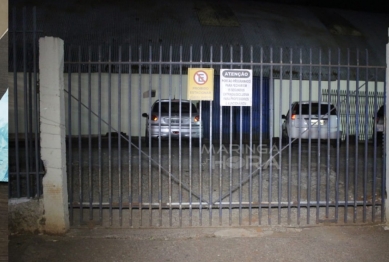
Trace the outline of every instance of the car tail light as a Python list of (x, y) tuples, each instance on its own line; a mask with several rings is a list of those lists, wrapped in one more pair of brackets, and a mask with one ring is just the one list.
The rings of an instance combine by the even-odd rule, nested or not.
[(196, 122), (200, 121), (200, 119), (199, 115), (198, 115), (194, 117), (194, 121)]
[(152, 121), (157, 121), (158, 120), (158, 116), (156, 115), (152, 115), (151, 118)]
[(294, 120), (295, 120), (296, 116), (295, 114), (291, 114), (291, 119)]

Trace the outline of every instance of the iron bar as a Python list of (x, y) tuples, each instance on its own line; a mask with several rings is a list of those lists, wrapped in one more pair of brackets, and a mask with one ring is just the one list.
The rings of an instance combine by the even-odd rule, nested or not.
[[(357, 89), (356, 92), (356, 115), (355, 122), (356, 126), (355, 141), (355, 161), (354, 182), (354, 209), (353, 222), (356, 223), (357, 217), (357, 210), (355, 204), (356, 198), (357, 200), (358, 188), (358, 177), (359, 171), (358, 173), (359, 168), (357, 158), (358, 160), (358, 154), (359, 134), (359, 89)], [(357, 86), (359, 86), (359, 68), (357, 68), (357, 73), (356, 71), (357, 77)], [(357, 64), (359, 64), (359, 50), (357, 50), (357, 55), (356, 53), (357, 59)]]
[[(327, 154), (326, 175), (326, 201), (329, 202), (330, 194), (330, 172), (331, 174), (330, 165), (330, 151), (331, 147), (330, 143), (330, 139), (328, 139), (330, 136), (330, 131), (331, 121), (328, 121), (327, 128), (326, 133), (327, 131)], [(327, 101), (328, 99), (327, 108), (327, 112), (331, 112), (331, 96), (329, 95)], [(328, 90), (330, 94), (331, 92), (331, 79), (329, 74), (328, 81)], [(328, 52), (329, 61), (329, 65), (331, 65), (331, 50), (330, 48)], [(329, 207), (327, 204), (326, 211), (326, 218), (329, 218)], [(330, 120), (330, 115), (332, 114), (328, 114), (327, 119)]]
[[(159, 152), (158, 163), (158, 200), (160, 204), (159, 211), (159, 226), (162, 226), (162, 174), (161, 170), (162, 162), (162, 160), (161, 137), (158, 140), (158, 154)], [(162, 77), (161, 73), (162, 69), (160, 64), (159, 69), (159, 74), (158, 93), (158, 97), (159, 101), (161, 101), (162, 83)], [(162, 46), (160, 46), (159, 53), (159, 61), (162, 61)], [(161, 133), (161, 124), (159, 121), (159, 133)], [(161, 103), (159, 103), (159, 112), (161, 112)], [(190, 189), (191, 191), (191, 186), (190, 185)], [(190, 198), (191, 196), (191, 192), (190, 193)]]
[[(301, 164), (302, 166), (301, 159), (301, 141), (302, 143), (301, 138), (302, 132), (299, 132), (298, 145), (298, 163), (297, 184), (297, 202), (300, 203), (301, 199)], [(300, 54), (299, 59), (300, 63), (299, 78), (299, 110), (300, 118), (302, 118), (302, 65), (301, 67), (302, 61), (302, 51), (300, 47)], [(300, 225), (300, 219), (301, 213), (300, 204), (298, 204), (297, 209), (297, 224)]]
[[(221, 149), (223, 146), (223, 106), (220, 105), (219, 110), (220, 110), (219, 115), (219, 162), (222, 163), (223, 161), (223, 153)], [(219, 165), (219, 199), (222, 195), (223, 183), (223, 178), (222, 165)], [(222, 206), (220, 202), (219, 207), (219, 226), (222, 226), (222, 216), (223, 212), (222, 211)], [(220, 46), (220, 62), (224, 61), (223, 60), (223, 46)]]
[[(99, 221), (102, 222), (103, 220), (103, 213), (102, 206), (103, 196), (102, 165), (102, 143), (101, 136), (102, 128), (101, 130), (102, 124), (102, 111), (101, 107), (102, 103), (102, 87), (101, 70), (102, 65), (100, 63), (98, 70), (98, 115), (97, 113), (98, 121), (98, 177), (99, 189), (98, 187), (99, 193), (99, 201), (100, 205), (99, 212)], [(100, 62), (102, 59), (102, 50), (101, 46), (99, 46), (98, 53), (98, 58)], [(69, 94), (69, 97), (71, 97), (71, 94)]]
[(39, 90), (38, 90), (37, 67), (37, 49), (36, 45), (37, 41), (37, 36), (36, 11), (36, 7), (33, 7), (33, 74), (34, 98), (35, 106), (34, 110), (35, 114), (35, 172), (37, 197), (40, 198), (41, 196), (41, 190), (42, 184), (40, 174), (40, 170), (42, 170), (40, 161), (40, 145), (38, 135), (40, 132), (39, 121), (39, 117), (38, 94)]
[[(230, 136), (229, 152), (230, 156), (229, 161), (230, 159), (229, 177), (229, 201), (231, 204), (232, 200), (232, 190), (233, 180), (232, 161), (232, 153), (233, 133), (233, 108), (234, 107), (230, 106)], [(233, 55), (233, 48), (234, 47), (230, 46), (230, 62), (231, 60), (230, 67), (232, 70), (233, 66), (232, 68)], [(229, 224), (231, 227), (232, 223), (232, 205), (230, 205), (229, 210)]]
[[(26, 30), (27, 24), (26, 17), (26, 7), (24, 7), (23, 10), (23, 63), (24, 97), (24, 127), (25, 149), (25, 159), (26, 163), (25, 164), (26, 172), (29, 173), (30, 171), (30, 167), (29, 163), (30, 163), (29, 155), (30, 151), (29, 146), (29, 137), (28, 133), (29, 127), (28, 118), (29, 114), (28, 109), (29, 108), (28, 104), (28, 93), (27, 86), (28, 88), (27, 79), (27, 53)], [(32, 197), (31, 192), (30, 176), (26, 176), (27, 190), (27, 197), (30, 198)]]
[[(153, 68), (149, 67), (148, 92), (148, 100), (149, 118), (149, 132), (148, 137), (149, 141), (149, 150), (148, 167), (148, 195), (149, 203), (153, 202), (152, 201), (152, 164), (151, 160), (153, 156), (152, 155), (152, 143), (151, 128), (152, 103), (151, 99), (152, 95), (152, 69)], [(149, 210), (149, 226), (152, 226), (152, 210), (150, 205)], [(149, 49), (149, 61), (152, 61), (152, 48), (150, 44)], [(158, 119), (161, 119), (161, 111), (160, 109), (161, 103), (158, 104), (159, 108)]]
[[(82, 169), (83, 167), (81, 163), (83, 163), (82, 156), (82, 141), (81, 137), (82, 133), (81, 127), (82, 128), (81, 122), (82, 124), (82, 118), (81, 109), (82, 111), (81, 103), (82, 99), (81, 98), (82, 94), (81, 85), (81, 60), (82, 62), (81, 53), (81, 46), (79, 46), (78, 51), (78, 57), (79, 61), (77, 78), (78, 90), (78, 101), (77, 110), (78, 118), (77, 116), (78, 134), (78, 160), (79, 164), (78, 171), (79, 193), (79, 198), (80, 202), (83, 202), (84, 197), (83, 196), (83, 171)], [(84, 222), (83, 221), (83, 210), (81, 206), (80, 213), (80, 223)]]
[[(92, 169), (92, 143), (91, 132), (92, 134), (91, 125), (91, 119), (92, 97), (91, 92), (92, 94), (91, 73), (91, 67), (92, 66), (88, 65), (88, 109), (89, 107), (88, 114), (88, 164), (88, 173), (89, 195), (89, 202), (91, 203), (93, 202), (93, 198)], [(89, 210), (89, 220), (93, 220), (93, 212), (92, 205), (90, 205)], [(88, 60), (91, 61), (92, 57), (91, 48), (90, 46), (88, 49)]]
[[(321, 171), (321, 157), (320, 136), (317, 143), (318, 147), (317, 148), (317, 187), (316, 198), (318, 205), (317, 203), (316, 212), (316, 223), (318, 223), (319, 219), (320, 212), (319, 208), (320, 194)], [(318, 107), (318, 115), (321, 115), (321, 100), (322, 102), (321, 92), (318, 92), (318, 102), (319, 100)], [(321, 75), (322, 69), (323, 68), (319, 67), (319, 76), (318, 89), (321, 90)], [(319, 59), (321, 65), (322, 57), (322, 53), (320, 48), (319, 53)], [(321, 127), (319, 124), (318, 129), (318, 133), (321, 133)]]
[[(258, 202), (260, 203), (262, 202), (263, 182), (262, 166), (259, 170), (258, 183)], [(260, 96), (261, 101), (264, 101), (263, 94), (263, 65), (261, 65), (260, 68)], [(261, 225), (262, 223), (262, 208), (261, 203), (258, 208), (258, 224)], [(263, 123), (263, 109), (264, 108), (260, 107), (260, 123)], [(264, 58), (263, 49), (261, 46), (260, 53), (260, 58), (261, 64), (263, 61), (263, 56)], [(260, 143), (261, 147), (263, 143), (263, 136), (261, 132), (260, 134)], [(260, 150), (259, 157), (260, 161), (262, 161), (262, 150)]]
[[(287, 185), (288, 187), (287, 192), (288, 190), (288, 195), (287, 200), (288, 198), (288, 203), (290, 203), (292, 198), (291, 194), (292, 194), (291, 184), (292, 172), (292, 145), (293, 147), (292, 141), (290, 136), (288, 136), (288, 146), (289, 144), (288, 151), (288, 180)], [(292, 114), (292, 74), (290, 74), (289, 83), (289, 108), (288, 113), (286, 117), (290, 117), (290, 114)], [(291, 207), (292, 206), (288, 205), (288, 217), (287, 222), (290, 226), (291, 223)], [(290, 70), (292, 73), (293, 67), (292, 61), (293, 55), (293, 49), (290, 49)]]
[[(337, 132), (336, 149), (336, 170), (335, 191), (335, 199), (337, 203), (339, 200), (339, 187), (340, 167), (340, 143), (341, 135), (343, 135), (339, 132)], [(337, 130), (340, 130), (340, 118), (339, 113), (341, 108), (340, 93), (340, 69), (338, 66), (337, 92), (337, 106), (336, 104), (337, 110)], [(335, 207), (335, 220), (337, 221), (339, 220), (338, 215), (339, 210), (338, 209), (338, 204), (336, 204)], [(340, 57), (341, 59), (340, 49), (338, 49), (338, 65), (340, 65)]]
[[(253, 139), (253, 105), (251, 105), (250, 110), (250, 143), (249, 141), (250, 147), (250, 155), (249, 172), (251, 175), (252, 171), (252, 167)], [(252, 178), (250, 175), (249, 186), (249, 192), (248, 190), (249, 198), (249, 202), (250, 204), (253, 200), (252, 193), (253, 186), (252, 182)], [(252, 207), (253, 206), (249, 205), (249, 225), (253, 224), (252, 223)], [(250, 46), (250, 61), (253, 62), (253, 46)], [(252, 93), (254, 93), (254, 84), (252, 88)], [(253, 68), (252, 64), (250, 67), (251, 71)], [(252, 99), (252, 104), (253, 102), (253, 101), (256, 98)], [(253, 75), (252, 78), (253, 79), (254, 79)], [(222, 127), (221, 123), (220, 126)], [(259, 98), (262, 99), (262, 97)]]
[[(375, 222), (375, 218), (376, 208), (375, 204), (376, 196), (376, 189), (377, 169), (377, 136), (376, 129), (377, 113), (378, 109), (377, 96), (374, 96), (374, 120), (373, 125), (375, 126), (373, 136), (373, 162), (374, 160), (373, 167), (372, 190), (371, 192), (372, 196), (373, 207), (372, 208), (372, 222)], [(375, 76), (376, 76), (374, 84), (374, 93), (377, 94), (377, 88), (378, 90), (377, 81), (377, 70), (375, 70)]]
[[(138, 162), (139, 160), (138, 167), (138, 203), (142, 203), (142, 153), (141, 149), (142, 149), (141, 141), (142, 143), (141, 134), (141, 125), (139, 125), (138, 128)], [(138, 108), (138, 123), (141, 123), (142, 117), (142, 105), (141, 100), (142, 102), (142, 97), (141, 90), (142, 92), (141, 74), (141, 70), (139, 70), (138, 77), (138, 99), (139, 103)], [(141, 57), (142, 52), (142, 48), (141, 45), (138, 49), (139, 57), (139, 68), (141, 68), (143, 63)], [(142, 212), (139, 208), (139, 225), (142, 226)], [(150, 144), (151, 140), (149, 135), (149, 146)], [(150, 129), (150, 124), (149, 126), (149, 131)]]
[[(71, 70), (68, 70), (68, 152), (67, 154), (68, 158), (67, 160), (68, 166), (67, 170), (69, 181), (68, 189), (70, 193), (69, 196), (70, 206), (69, 215), (70, 225), (73, 225), (74, 214), (73, 213), (73, 205), (72, 207), (73, 200), (73, 171), (72, 166), (73, 168), (72, 143), (72, 96), (71, 75)], [(71, 48), (69, 48), (69, 52), (68, 53), (70, 57), (71, 52)], [(67, 64), (68, 68), (72, 66)]]
[[(117, 134), (118, 142), (118, 174), (119, 178), (118, 185), (119, 210), (119, 225), (122, 226), (123, 222), (122, 220), (123, 216), (122, 210), (123, 208), (122, 187), (122, 162), (121, 155), (122, 157), (121, 142), (122, 140), (120, 135), (121, 133), (121, 111), (122, 103), (121, 105), (122, 95), (122, 83), (121, 79), (122, 75), (122, 65), (119, 65), (118, 79), (118, 83), (117, 104), (118, 102), (117, 108), (118, 112), (117, 113), (118, 118), (117, 122), (118, 128), (118, 136)], [(119, 46), (119, 62), (121, 62), (122, 58), (122, 48), (123, 47)]]
[[(168, 144), (169, 142), (169, 168), (168, 172), (169, 176), (168, 188), (169, 202), (171, 205), (172, 201), (172, 158), (171, 137), (171, 121), (169, 121), (169, 133), (168, 140), (169, 138)], [(172, 66), (169, 66), (169, 119), (171, 119), (171, 109), (172, 89)], [(172, 210), (170, 207), (169, 212), (169, 225), (172, 226)], [(172, 47), (170, 44), (169, 54), (169, 58), (170, 62), (172, 62), (172, 58), (173, 50), (172, 52)], [(201, 162), (200, 160), (200, 164), (201, 166)], [(201, 197), (201, 192), (200, 195)], [(201, 203), (201, 198), (200, 201)]]
[[(205, 61), (161, 61), (163, 62), (158, 61), (154, 61), (150, 62), (144, 61), (141, 63), (146, 66), (159, 65), (175, 65), (182, 66), (180, 65), (190, 66), (197, 65), (204, 66), (202, 67), (211, 65), (211, 62)], [(272, 62), (274, 63), (268, 62), (245, 62), (241, 63), (231, 61), (233, 62), (213, 62), (212, 65), (217, 66), (227, 65), (231, 67), (238, 66), (279, 66), (283, 64)], [(381, 69), (383, 70), (387, 68), (384, 66), (379, 66), (357, 65), (350, 65), (349, 67), (357, 69), (357, 68), (364, 69)], [(130, 62), (122, 61), (121, 64), (130, 65), (138, 65), (138, 62)], [(109, 64), (107, 65), (119, 64), (119, 62), (115, 61), (109, 62), (102, 62), (104, 65)], [(65, 61), (65, 63), (74, 64), (78, 64), (78, 62), (69, 61)], [(300, 65), (303, 67), (309, 67), (311, 64), (304, 64), (304, 63)], [(101, 62), (94, 61), (90, 63), (92, 64), (97, 65)], [(311, 66), (318, 67), (323, 66), (319, 63), (320, 64), (314, 64)], [(337, 68), (339, 65), (330, 65), (330, 68)], [(348, 68), (349, 65), (341, 65), (341, 68)], [(87, 63), (85, 60), (83, 63)]]
[[(345, 172), (345, 190), (344, 194), (345, 198), (345, 207), (344, 218), (344, 222), (347, 223), (347, 220), (348, 216), (347, 214), (348, 202), (349, 178), (349, 157), (350, 157), (348, 148), (349, 148), (350, 143), (349, 139), (350, 129), (350, 120), (349, 116), (350, 110), (349, 104), (350, 106), (349, 96), (347, 96), (346, 99), (346, 146), (347, 150), (346, 151)], [(350, 91), (350, 68), (347, 68), (347, 84), (346, 91), (348, 95)], [(347, 57), (348, 65), (350, 62), (350, 51), (351, 50), (347, 49)]]
[[(240, 118), (239, 129), (240, 131), (239, 136), (240, 140), (239, 161), (239, 202), (242, 203), (242, 174), (242, 165), (243, 167), (242, 158), (243, 149), (242, 151), (243, 146), (242, 142), (243, 138), (243, 132), (242, 128), (243, 122), (243, 109), (241, 105), (239, 108)], [(242, 207), (240, 204), (239, 209), (239, 225), (243, 224), (242, 223)], [(242, 63), (243, 59), (243, 46), (240, 46), (240, 60)], [(243, 67), (244, 66), (241, 66), (241, 70)]]
[[(128, 188), (129, 192), (128, 193), (128, 199), (130, 212), (129, 217), (129, 226), (132, 227), (133, 223), (132, 202), (133, 196), (133, 192), (132, 185), (133, 187), (132, 178), (133, 180), (132, 173), (132, 157), (133, 159), (132, 152), (132, 140), (131, 142), (132, 136), (132, 79), (131, 68), (129, 68), (128, 79), (128, 166), (129, 164), (128, 170), (129, 174), (128, 181), (129, 181)], [(130, 45), (129, 50), (129, 61), (133, 60), (132, 59), (132, 49)]]
[[(303, 201), (299, 202), (295, 201), (290, 202), (284, 201), (280, 202), (276, 201), (272, 202), (244, 202), (236, 201), (232, 202), (228, 201), (229, 202), (221, 202), (222, 206), (226, 208), (232, 207), (238, 209), (240, 205), (246, 208), (250, 205), (254, 207), (264, 206), (272, 208), (278, 208), (278, 204), (283, 208), (288, 208), (288, 206), (295, 207), (299, 205), (302, 207), (308, 207), (306, 206), (315, 207), (326, 207), (328, 201), (310, 201), (312, 202)], [(162, 203), (162, 208), (166, 209), (171, 208), (179, 209), (180, 208), (188, 208), (192, 206), (192, 208), (197, 208), (201, 205), (205, 207), (209, 207), (209, 204), (205, 202), (192, 202), (192, 204), (188, 202), (175, 202), (169, 203), (165, 202), (167, 203)], [(157, 202), (149, 203), (144, 202), (142, 203), (132, 203), (133, 208), (142, 209), (148, 209), (151, 204), (153, 209), (158, 209), (161, 204)], [(73, 202), (73, 208), (89, 207), (89, 202), (84, 202), (80, 204), (79, 202)], [(356, 206), (362, 207), (365, 203), (364, 201), (356, 201)], [(103, 202), (103, 208), (110, 208), (111, 203), (107, 202)], [(119, 208), (119, 203), (117, 202), (112, 203), (112, 207), (116, 209)], [(92, 207), (99, 208), (100, 203), (94, 202)], [(335, 207), (336, 203), (334, 200), (329, 203), (331, 207)], [(339, 206), (344, 206), (345, 202), (340, 200), (338, 203)], [(218, 209), (219, 202), (216, 202), (217, 205), (212, 205), (213, 209)], [(374, 205), (382, 205), (382, 201), (377, 201)], [(366, 204), (368, 206), (372, 206), (373, 204), (370, 200)]]
[[(179, 175), (179, 202), (182, 203), (182, 152), (182, 139), (181, 135), (179, 137), (179, 159), (178, 163)], [(179, 125), (179, 134), (181, 134), (182, 134), (182, 120), (181, 122), (182, 116), (182, 67), (180, 67), (179, 78), (179, 106), (179, 120), (180, 118)], [(182, 227), (182, 208), (180, 204), (179, 211), (179, 226)], [(179, 53), (180, 59), (181, 62), (182, 60), (182, 45), (180, 45)]]
[[(308, 178), (307, 185), (307, 201), (310, 202), (311, 198), (311, 176), (312, 174), (311, 165), (312, 157), (311, 159), (312, 141), (312, 137), (311, 133), (309, 133), (308, 144), (308, 175), (307, 180)], [(312, 100), (312, 66), (310, 66), (309, 69), (309, 102), (313, 101)], [(307, 206), (307, 224), (310, 224), (310, 206)], [(308, 123), (309, 121), (309, 127), (310, 127), (312, 119), (312, 107), (309, 107), (309, 118)], [(309, 52), (309, 56), (310, 64), (312, 64), (312, 49), (310, 49)]]
[[(213, 128), (212, 130), (213, 116), (213, 101), (210, 101), (210, 128), (209, 126), (210, 134), (209, 142), (210, 146), (209, 173), (209, 200), (208, 202), (210, 203), (209, 208), (209, 226), (212, 226), (212, 202), (213, 188), (213, 184), (212, 165), (213, 162), (212, 157), (212, 151), (213, 147), (212, 140), (213, 139), (212, 134)], [(210, 50), (210, 66), (212, 69), (213, 61), (213, 48), (211, 45)], [(202, 58), (201, 56), (201, 60), (203, 60)]]
[[(112, 205), (113, 199), (113, 188), (112, 157), (112, 85), (112, 67), (110, 64), (108, 67), (108, 98), (107, 96), (108, 102), (108, 155), (108, 183), (109, 197), (109, 201), (111, 204), (109, 211), (109, 218), (110, 224), (112, 227), (113, 221)], [(112, 59), (112, 48), (113, 47), (109, 46), (109, 63)]]
[[(365, 202), (367, 198), (367, 184), (368, 164), (368, 121), (368, 96), (367, 98), (368, 92), (368, 85), (369, 79), (368, 75), (368, 71), (366, 68), (365, 75), (365, 95), (366, 93), (365, 102), (365, 121), (364, 126), (365, 140), (364, 146), (365, 144), (364, 153), (364, 164), (363, 185), (363, 198)], [(366, 205), (364, 205), (363, 210), (363, 222), (366, 222), (366, 218), (367, 214)], [(366, 49), (366, 64), (368, 64), (368, 52)]]

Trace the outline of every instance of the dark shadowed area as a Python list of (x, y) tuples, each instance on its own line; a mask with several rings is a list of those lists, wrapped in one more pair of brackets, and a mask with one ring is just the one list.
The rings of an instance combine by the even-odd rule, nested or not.
[(8, 183), (0, 183), (0, 261), (8, 261)]

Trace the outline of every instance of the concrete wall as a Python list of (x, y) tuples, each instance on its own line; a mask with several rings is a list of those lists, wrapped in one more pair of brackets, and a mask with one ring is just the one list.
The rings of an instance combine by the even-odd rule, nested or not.
[(67, 188), (66, 159), (65, 126), (64, 89), (63, 73), (64, 63), (64, 44), (62, 39), (51, 37), (39, 38), (39, 47), (40, 51), (39, 58), (40, 82), (40, 124), (41, 156), (46, 172), (42, 182), (43, 188), (43, 199), (45, 211), (45, 231), (52, 233), (65, 233), (69, 227), (68, 195)]
[(28, 232), (33, 233), (44, 232), (45, 222), (43, 201), (38, 199), (20, 198), (22, 199), (10, 199), (8, 202), (8, 229), (10, 233), (17, 233)]
[[(137, 74), (131, 75), (130, 81), (128, 75), (123, 74), (121, 77), (121, 93), (119, 98), (119, 79), (117, 74), (111, 74), (111, 110), (109, 110), (109, 74), (101, 74), (102, 91), (101, 94), (101, 116), (104, 121), (108, 122), (109, 114), (111, 114), (112, 127), (118, 129), (119, 100), (121, 104), (121, 131), (125, 133), (129, 134), (129, 122), (130, 116), (129, 112), (131, 112), (131, 136), (139, 136), (138, 126), (140, 122), (141, 128), (141, 135), (144, 136), (145, 132), (146, 119), (140, 115), (149, 111), (149, 100), (152, 104), (161, 95), (161, 99), (172, 97), (178, 99), (180, 96), (180, 89), (182, 99), (187, 99), (187, 76), (172, 75), (171, 78), (167, 75), (152, 75), (151, 76), (145, 74), (140, 76)], [(92, 112), (98, 114), (98, 101), (99, 97), (98, 88), (99, 77), (98, 74), (91, 74), (91, 85), (92, 89), (91, 94), (91, 104)], [(72, 117), (71, 121), (72, 127), (72, 135), (78, 134), (78, 109), (79, 105), (77, 100), (71, 99)], [(88, 105), (88, 74), (81, 74), (81, 100), (83, 104)], [(71, 74), (71, 91), (73, 96), (77, 99), (79, 98), (79, 83), (78, 85), (79, 78), (77, 74)], [(81, 120), (83, 124), (81, 130), (82, 135), (88, 134), (88, 110), (84, 107), (81, 108)], [(92, 115), (91, 119), (92, 133), (94, 135), (98, 134), (98, 127), (99, 117)], [(147, 97), (143, 97), (143, 93), (148, 93), (149, 89), (156, 90), (155, 96), (150, 99)], [(107, 133), (109, 129), (107, 124), (102, 121), (102, 134)], [(68, 90), (68, 75), (65, 73), (65, 89)], [(66, 93), (66, 111), (68, 107), (68, 96)], [(130, 89), (131, 100), (129, 103), (129, 90)], [(66, 123), (68, 123), (68, 115), (66, 115)], [(171, 91), (169, 91), (170, 82), (171, 80)]]

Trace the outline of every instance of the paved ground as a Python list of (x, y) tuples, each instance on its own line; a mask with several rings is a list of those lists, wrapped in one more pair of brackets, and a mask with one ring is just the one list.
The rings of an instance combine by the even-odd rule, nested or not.
[(64, 236), (30, 235), (15, 235), (10, 237), (9, 247), (10, 261), (138, 261), (299, 261), (389, 261), (389, 231), (382, 226), (319, 226), (306, 228), (268, 227), (225, 228), (159, 229), (94, 229), (72, 230)]

